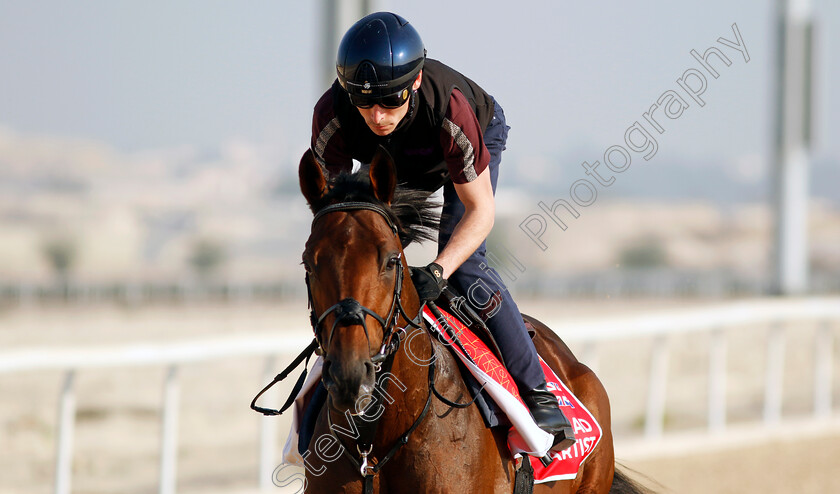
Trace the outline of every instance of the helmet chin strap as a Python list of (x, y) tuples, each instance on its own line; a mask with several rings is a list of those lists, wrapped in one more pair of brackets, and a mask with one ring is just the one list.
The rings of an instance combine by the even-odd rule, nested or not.
[(409, 98), (409, 108), (406, 115), (406, 118), (411, 118), (414, 114), (416, 108), (416, 104), (418, 91), (417, 89), (412, 89)]
[(416, 107), (417, 96), (418, 90), (412, 89), (409, 98), (409, 106), (406, 114), (395, 128), (394, 133), (410, 123), (413, 119), (415, 113)]

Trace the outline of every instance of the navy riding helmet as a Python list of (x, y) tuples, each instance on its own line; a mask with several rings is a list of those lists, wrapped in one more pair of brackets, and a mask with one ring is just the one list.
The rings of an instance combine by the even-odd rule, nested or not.
[(379, 12), (368, 15), (357, 22), (346, 32), (339, 45), (336, 66), (339, 83), (348, 94), (352, 103), (359, 107), (369, 107), (375, 104), (388, 108), (397, 108), (408, 100), (411, 86), (424, 64), (426, 53), (422, 40), (416, 30), (403, 18), (395, 14), (386, 12)]

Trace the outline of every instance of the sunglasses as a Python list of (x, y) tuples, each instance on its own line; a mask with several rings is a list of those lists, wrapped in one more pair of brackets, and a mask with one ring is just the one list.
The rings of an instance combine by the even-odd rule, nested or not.
[(380, 97), (368, 97), (363, 95), (349, 94), (350, 102), (355, 106), (362, 109), (368, 109), (376, 105), (386, 109), (395, 109), (401, 107), (408, 100), (409, 94), (407, 89), (400, 90), (400, 92)]

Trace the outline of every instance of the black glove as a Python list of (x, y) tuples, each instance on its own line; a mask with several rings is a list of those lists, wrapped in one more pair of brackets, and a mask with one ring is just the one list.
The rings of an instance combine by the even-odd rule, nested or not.
[(421, 301), (434, 301), (439, 297), (446, 286), (447, 282), (443, 277), (443, 268), (439, 265), (435, 263), (431, 263), (427, 266), (423, 267), (410, 267), (411, 277)]

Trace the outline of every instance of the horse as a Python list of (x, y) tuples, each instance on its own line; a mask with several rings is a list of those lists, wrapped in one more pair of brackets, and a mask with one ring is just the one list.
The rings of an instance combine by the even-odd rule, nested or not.
[[(329, 177), (310, 150), (303, 155), (299, 167), (300, 188), (315, 217), (302, 255), (317, 351), (322, 358), (322, 383), (327, 391), (327, 402), (317, 417), (313, 438), (303, 456), (306, 470), (305, 493), (391, 494), (428, 493), (513, 493), (517, 463), (507, 447), (507, 431), (486, 427), (477, 406), (469, 406), (469, 393), (455, 358), (441, 342), (429, 335), (422, 317), (422, 304), (410, 278), (404, 247), (413, 241), (434, 239), (435, 215), (425, 193), (397, 187), (396, 167), (388, 152), (380, 148), (366, 170)], [(604, 435), (574, 479), (534, 485), (534, 493), (636, 493), (644, 490), (615, 468), (608, 393), (593, 371), (579, 361), (557, 335), (533, 317), (523, 316), (537, 330), (533, 341), (540, 355), (601, 424)]]

